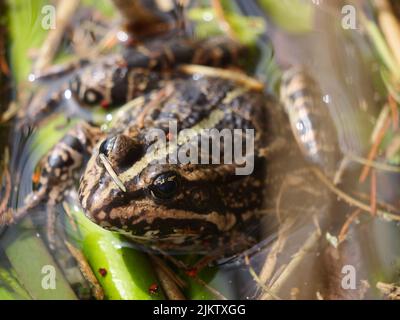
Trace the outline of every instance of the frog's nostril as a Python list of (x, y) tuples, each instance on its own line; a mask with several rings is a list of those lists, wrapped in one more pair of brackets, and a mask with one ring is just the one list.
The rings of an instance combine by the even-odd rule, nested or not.
[(137, 161), (143, 156), (144, 150), (143, 146), (140, 142), (129, 137), (124, 135), (120, 135), (113, 137), (109, 143), (104, 146), (108, 152), (106, 155), (110, 161), (112, 163), (116, 164), (120, 167), (130, 166)]
[(144, 146), (140, 142), (133, 140), (131, 140), (131, 142), (124, 159), (124, 165), (131, 165), (140, 160), (144, 155)]

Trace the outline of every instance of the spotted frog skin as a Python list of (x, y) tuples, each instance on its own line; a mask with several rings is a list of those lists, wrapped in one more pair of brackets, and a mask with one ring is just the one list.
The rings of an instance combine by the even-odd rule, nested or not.
[[(233, 82), (222, 79), (202, 77), (196, 80), (190, 77), (172, 80), (166, 84), (165, 88), (141, 99), (137, 105), (114, 122), (112, 130), (96, 146), (81, 178), (79, 189), (80, 202), (88, 217), (98, 224), (105, 228), (122, 232), (138, 242), (157, 247), (165, 251), (206, 252), (219, 246), (227, 246), (238, 247), (254, 243), (256, 221), (254, 212), (262, 206), (266, 164), (266, 158), (256, 153), (268, 145), (268, 114), (266, 106), (274, 107), (269, 99), (261, 93), (244, 89)], [(148, 139), (149, 132), (155, 128), (167, 131), (169, 120), (177, 120), (178, 134), (182, 130), (191, 128), (218, 129), (254, 129), (256, 133), (255, 142), (255, 166), (252, 174), (245, 176), (235, 175), (236, 164), (166, 164), (152, 163), (154, 156), (148, 157), (155, 142)], [(122, 185), (117, 185), (100, 158), (103, 153)]]
[[(68, 90), (78, 103), (85, 105), (104, 103), (111, 105), (120, 105), (129, 102), (115, 116), (108, 130), (104, 130), (83, 121), (70, 130), (49, 152), (41, 161), (41, 174), (38, 188), (25, 199), (25, 206), (7, 218), (6, 223), (17, 221), (38, 205), (45, 203), (49, 216), (53, 215), (55, 206), (62, 201), (66, 192), (79, 182), (79, 200), (87, 217), (104, 228), (124, 233), (143, 248), (155, 248), (168, 252), (186, 253), (191, 252), (206, 253), (223, 248), (224, 252), (236, 252), (256, 243), (259, 224), (256, 213), (262, 208), (265, 197), (267, 151), (285, 131), (279, 106), (271, 97), (264, 94), (262, 88), (255, 88), (240, 80), (245, 76), (242, 72), (232, 71), (233, 76), (225, 76), (223, 70), (214, 68), (212, 74), (182, 72), (179, 67), (183, 63), (193, 63), (220, 67), (232, 65), (236, 61), (241, 47), (227, 39), (212, 39), (205, 41), (183, 40), (179, 44), (176, 39), (172, 45), (164, 45), (154, 42), (150, 44), (151, 50), (139, 48), (124, 57), (109, 57), (89, 65), (70, 78), (69, 82), (44, 103), (38, 103), (34, 99), (25, 115), (32, 124), (42, 120)], [(196, 132), (202, 129), (254, 129), (254, 169), (250, 175), (236, 175), (237, 164), (186, 164), (178, 162), (174, 164), (162, 164), (154, 161), (151, 151), (156, 141), (148, 137), (152, 129), (161, 129), (169, 140), (173, 138), (168, 130), (171, 119), (177, 122), (177, 135), (184, 129), (192, 129)], [(285, 153), (291, 149), (287, 144)]]

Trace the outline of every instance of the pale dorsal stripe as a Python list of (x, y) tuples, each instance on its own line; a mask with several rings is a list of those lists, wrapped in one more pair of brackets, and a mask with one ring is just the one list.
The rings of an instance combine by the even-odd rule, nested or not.
[(224, 112), (218, 109), (211, 112), (208, 118), (204, 119), (187, 130), (185, 135), (182, 131), (178, 134), (177, 143), (173, 144), (169, 143), (167, 148), (154, 148), (138, 161), (130, 168), (120, 174), (119, 178), (123, 181), (129, 181), (136, 176), (141, 173), (143, 169), (147, 167), (151, 162), (163, 159), (169, 154), (171, 154), (176, 151), (178, 147), (186, 143), (191, 139), (201, 133), (202, 130), (214, 128), (224, 117)]

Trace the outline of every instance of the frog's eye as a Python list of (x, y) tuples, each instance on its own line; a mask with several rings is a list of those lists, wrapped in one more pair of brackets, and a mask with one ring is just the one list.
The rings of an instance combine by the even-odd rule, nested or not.
[(83, 102), (89, 105), (94, 105), (100, 103), (103, 99), (103, 95), (99, 92), (93, 89), (87, 89), (84, 94), (84, 100)]
[(174, 172), (166, 172), (168, 173), (163, 173), (157, 176), (154, 180), (152, 184), (149, 188), (152, 196), (157, 199), (165, 200), (170, 199), (177, 193), (179, 186), (179, 179), (178, 175)]
[(101, 144), (99, 148), (99, 153), (106, 155), (104, 156), (109, 156), (111, 150), (112, 150), (116, 140), (116, 136), (114, 136), (109, 138), (108, 138), (104, 140)]

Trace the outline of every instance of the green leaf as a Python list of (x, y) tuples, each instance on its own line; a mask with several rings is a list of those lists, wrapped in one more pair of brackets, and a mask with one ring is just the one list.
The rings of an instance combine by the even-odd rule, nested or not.
[[(39, 299), (50, 300), (55, 299), (59, 300), (72, 299), (76, 299), (75, 295), (56, 263), (48, 251), (42, 240), (38, 238), (35, 230), (30, 220), (26, 220), (15, 226), (8, 228), (6, 232), (2, 237), (2, 245), (9, 260), (18, 277), (18, 280), (32, 298)], [(42, 273), (45, 266), (50, 266), (54, 268), (55, 274), (55, 289), (47, 289), (42, 286), (43, 277), (46, 275)]]
[(13, 293), (4, 287), (1, 287), (0, 285), (0, 301), (5, 300), (17, 300), (17, 296), (16, 298)]
[(0, 284), (3, 283), (10, 289), (12, 289), (16, 296), (21, 299), (25, 299), (30, 300), (31, 298), (24, 288), (22, 287), (21, 286), (13, 274), (6, 269), (2, 267), (0, 267)]
[[(128, 241), (118, 234), (106, 230), (87, 219), (78, 207), (74, 206), (71, 211), (78, 224), (80, 232), (80, 242), (84, 253), (93, 271), (100, 283), (107, 299), (130, 300), (138, 300), (165, 299), (161, 291), (154, 295), (149, 293), (149, 288), (153, 283), (157, 283), (157, 279), (153, 271), (152, 267), (146, 254), (134, 249)], [(106, 273), (101, 274), (100, 270)]]
[[(226, 20), (235, 35), (241, 43), (248, 46), (254, 44), (259, 36), (265, 32), (266, 26), (264, 21), (262, 18), (254, 17), (245, 17), (234, 12), (226, 12), (225, 15)], [(214, 12), (211, 8), (194, 8), (189, 11), (188, 18), (197, 23), (196, 28), (196, 33), (199, 38), (207, 38), (212, 36), (223, 35), (224, 31), (221, 29)]]
[(259, 0), (259, 3), (264, 10), (267, 14), (273, 21), (277, 25), (284, 30), (293, 33), (301, 33), (310, 32), (312, 29), (313, 20), (314, 16), (314, 9), (310, 0), (307, 4), (307, 2), (299, 0)]

